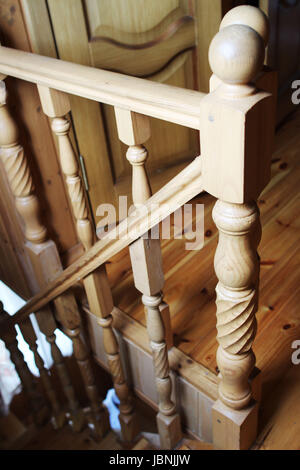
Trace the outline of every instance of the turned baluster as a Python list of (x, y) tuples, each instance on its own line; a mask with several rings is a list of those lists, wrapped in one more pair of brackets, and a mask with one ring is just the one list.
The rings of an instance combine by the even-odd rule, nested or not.
[[(41, 221), (39, 203), (35, 190), (28, 162), (23, 148), (18, 142), (18, 132), (17, 127), (8, 110), (6, 103), (6, 90), (5, 83), (1, 80), (0, 85), (0, 143), (1, 149), (0, 154), (12, 192), (15, 198), (17, 209), (24, 223), (25, 248), (32, 265), (33, 272), (28, 281), (34, 294), (62, 270), (56, 246), (52, 240), (47, 240), (47, 230)], [(54, 332), (56, 324), (51, 311), (49, 307), (45, 307), (42, 313), (37, 311), (36, 316), (41, 330), (46, 334), (47, 339), (51, 344), (51, 350), (57, 353), (53, 357), (54, 363), (60, 374), (64, 391), (69, 399), (69, 404), (71, 409), (73, 428), (77, 430), (83, 429), (84, 417), (77, 401), (70, 398), (70, 388), (72, 387), (64, 361), (56, 345)], [(60, 417), (56, 423), (57, 427), (64, 423), (59, 412)]]
[(0, 130), (0, 135), (1, 157), (12, 192), (15, 197), (15, 201), (16, 207), (24, 222), (25, 228), (25, 238), (30, 241), (37, 244), (46, 241), (47, 231), (40, 218), (38, 199), (34, 192), (34, 186), (26, 157), (23, 148), (18, 142), (18, 131), (14, 122), (9, 113), (6, 103), (6, 89), (5, 84), (2, 80), (0, 83), (0, 119), (1, 123)]
[(28, 398), (33, 415), (33, 419), (37, 425), (42, 425), (49, 417), (49, 410), (44, 398), (39, 392), (35, 381), (25, 361), (22, 353), (18, 347), (18, 342), (16, 338), (17, 333), (13, 326), (8, 326), (4, 323), (11, 316), (3, 309), (3, 303), (0, 301), (0, 317), (1, 337), (10, 353), (10, 358), (14, 365), (19, 376), (25, 393)]
[(218, 199), (213, 210), (213, 218), (219, 230), (219, 241), (215, 256), (215, 270), (219, 281), (216, 290), (218, 343), (217, 362), (220, 371), (219, 398), (213, 408), (213, 431), (214, 443), (217, 448), (232, 449), (248, 449), (256, 436), (258, 403), (253, 399), (252, 388), (249, 378), (256, 362), (252, 347), (256, 332), (256, 314), (258, 302), (259, 259), (257, 252), (261, 232), (258, 208), (255, 201), (269, 180), (272, 134), (272, 96), (259, 90), (251, 83), (262, 67), (264, 58), (264, 44), (267, 40), (268, 27), (266, 18), (261, 11), (253, 7), (243, 6), (230, 11), (223, 19), (219, 33), (213, 38), (209, 52), (210, 65), (214, 74), (211, 81), (212, 92), (204, 98), (200, 105), (201, 144), (203, 165), (203, 188)]
[[(166, 314), (169, 318), (169, 311), (162, 302), (162, 296), (161, 292), (164, 284), (160, 243), (160, 239), (152, 239), (149, 232), (149, 239), (141, 238), (130, 245), (130, 255), (135, 285), (138, 290), (143, 294), (142, 299), (146, 312), (147, 328), (152, 351), (159, 405), (159, 412), (157, 416), (157, 424), (160, 437), (161, 449), (171, 449), (178, 443), (182, 436), (179, 416), (176, 411), (176, 407), (171, 398), (172, 387), (168, 357), (168, 348), (166, 342), (166, 324), (171, 325), (169, 320), (167, 324)], [(148, 117), (125, 110), (115, 108), (116, 121), (120, 140), (129, 146), (126, 157), (132, 166), (132, 194), (133, 202), (136, 207), (145, 203), (151, 195), (151, 189), (145, 166), (145, 162), (147, 158), (147, 150), (143, 145), (150, 136), (150, 126)]]
[(65, 295), (58, 298), (56, 303), (58, 318), (63, 327), (64, 333), (72, 340), (74, 356), (79, 367), (87, 395), (91, 404), (91, 409), (89, 418), (93, 425), (93, 429), (94, 437), (101, 439), (109, 429), (109, 422), (108, 411), (104, 406), (98, 392), (94, 373), (89, 351), (85, 343), (81, 327), (81, 317), (74, 296), (67, 292)]
[[(113, 380), (116, 393), (120, 400), (120, 413), (119, 417), (121, 428), (122, 440), (132, 442), (139, 431), (136, 414), (133, 408), (133, 401), (126, 382), (119, 352), (119, 348), (112, 324), (113, 319), (111, 313), (113, 309), (113, 301), (107, 277), (105, 266), (101, 267), (83, 280), (90, 310), (98, 319), (98, 323), (103, 329), (103, 340), (110, 370)], [(40, 98), (45, 114), (52, 118), (52, 129), (58, 139), (59, 153), (62, 169), (65, 176), (74, 215), (76, 220), (78, 236), (84, 247), (87, 251), (92, 245), (95, 237), (91, 223), (89, 219), (87, 206), (77, 161), (69, 136), (70, 122), (64, 117), (71, 109), (66, 95), (51, 89), (39, 86)], [(79, 343), (79, 336), (74, 335), (74, 352), (77, 351), (79, 364), (83, 364), (81, 354), (83, 343)], [(94, 393), (90, 394), (94, 409), (95, 410)], [(90, 393), (90, 381), (86, 381), (86, 386)], [(68, 327), (66, 331), (74, 328)]]
[[(43, 360), (38, 351), (37, 338), (33, 327), (29, 318), (19, 325), (23, 336), (34, 356), (35, 363), (39, 371), (40, 375), (46, 395), (52, 407), (53, 415), (52, 420), (54, 428), (58, 429), (62, 427), (66, 421), (66, 414), (62, 411), (59, 403), (50, 377), (49, 372), (46, 368)], [(47, 311), (45, 314), (47, 315)]]
[[(63, 356), (59, 348), (56, 343), (56, 337), (55, 330), (57, 329), (57, 325), (53, 315), (49, 317), (48, 313), (50, 309), (49, 307), (38, 312), (36, 315), (40, 330), (45, 334), (47, 340), (50, 345), (51, 354), (64, 394), (67, 399), (72, 429), (76, 432), (80, 432), (86, 424), (86, 420), (84, 414), (76, 397), (75, 391), (71, 381), (71, 378)], [(55, 300), (55, 307), (60, 301), (62, 296)]]

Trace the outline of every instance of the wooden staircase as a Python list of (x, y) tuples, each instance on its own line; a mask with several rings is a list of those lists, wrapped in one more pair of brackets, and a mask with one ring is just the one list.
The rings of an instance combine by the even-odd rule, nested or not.
[[(66, 418), (52, 384), (51, 376), (37, 350), (37, 340), (29, 318), (29, 313), (34, 312), (51, 348), (52, 357), (65, 395), (72, 429), (80, 434), (90, 424), (101, 443), (112, 440), (106, 408), (102, 404), (89, 347), (90, 339), (95, 359), (109, 372), (119, 402), (122, 448), (149, 447), (145, 436), (137, 441), (141, 431), (133, 392), (154, 408), (160, 449), (211, 448), (210, 444), (198, 444), (197, 436), (220, 449), (247, 449), (256, 439), (260, 393), (261, 374), (256, 367), (252, 346), (256, 333), (260, 262), (257, 249), (261, 237), (260, 212), (256, 201), (269, 182), (274, 124), (276, 83), (274, 73), (262, 66), (268, 34), (267, 18), (255, 7), (244, 6), (232, 10), (225, 16), (211, 45), (209, 57), (212, 71), (209, 94), (194, 92), (1, 47), (0, 62), (1, 81), (0, 110), (0, 155), (18, 212), (24, 223), (24, 250), (32, 265), (32, 298), (10, 319), (2, 308), (3, 339), (10, 348), (30, 400), (35, 403), (26, 366), (15, 346), (15, 325), (19, 324), (33, 354), (42, 379), (48, 404), (57, 427), (63, 430)], [(114, 109), (119, 139), (128, 146), (126, 157), (132, 167), (132, 187), (133, 211), (118, 224), (96, 239), (77, 159), (70, 136), (70, 123), (66, 115), (71, 111), (69, 93), (111, 105)], [(57, 139), (61, 166), (72, 206), (78, 237), (86, 252), (65, 270), (42, 217), (28, 161), (18, 140), (18, 129), (7, 107), (4, 79), (6, 75), (36, 83), (43, 111), (51, 121), (51, 128)], [(148, 154), (144, 145), (150, 136), (149, 116), (200, 130), (201, 154), (153, 196), (145, 165)], [(205, 215), (210, 219), (202, 252), (186, 247), (192, 224), (184, 228), (186, 239), (174, 250), (174, 244), (149, 235), (172, 214), (194, 198), (193, 204), (206, 202)], [(72, 341), (74, 354), (89, 402), (88, 417), (83, 413), (63, 357), (56, 345), (55, 330), (59, 326)], [(212, 319), (215, 308), (207, 302), (217, 281), (217, 337)], [(209, 275), (194, 296), (187, 290), (196, 288), (198, 273)], [(162, 251), (170, 254), (165, 285)], [(192, 343), (200, 331), (194, 326), (201, 310), (200, 345)], [(174, 236), (182, 235), (183, 227), (178, 225), (173, 215)], [(89, 339), (85, 333), (83, 310), (87, 315), (90, 325)], [(184, 438), (183, 427), (191, 431), (196, 440)], [(195, 361), (193, 355), (203, 354), (204, 364)], [(212, 198), (217, 198), (211, 218)], [(219, 344), (215, 362), (216, 338)], [(141, 296), (138, 300), (133, 284)]]

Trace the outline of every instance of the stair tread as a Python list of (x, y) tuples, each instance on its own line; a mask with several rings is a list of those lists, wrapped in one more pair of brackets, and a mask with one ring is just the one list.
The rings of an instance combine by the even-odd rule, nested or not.
[(143, 437), (142, 437), (132, 449), (133, 450), (155, 450), (153, 446), (150, 444), (148, 440)]
[(182, 444), (181, 445), (178, 450), (186, 450), (184, 451), (191, 450), (214, 450), (213, 448), (213, 444), (194, 439), (184, 439)]

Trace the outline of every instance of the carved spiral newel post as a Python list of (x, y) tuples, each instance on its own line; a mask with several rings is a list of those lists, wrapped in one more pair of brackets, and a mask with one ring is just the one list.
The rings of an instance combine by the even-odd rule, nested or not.
[(216, 448), (231, 449), (248, 449), (256, 437), (258, 404), (255, 400), (259, 394), (253, 391), (257, 387), (251, 374), (255, 365), (255, 358), (252, 347), (257, 328), (255, 315), (258, 307), (259, 258), (257, 252), (261, 232), (258, 208), (255, 201), (270, 179), (270, 167), (272, 139), (272, 95), (258, 90), (252, 82), (262, 68), (268, 33), (268, 24), (265, 15), (256, 7), (242, 6), (230, 11), (223, 19), (219, 31), (212, 40), (209, 51), (209, 60), (213, 75), (210, 82), (211, 91), (200, 104), (201, 145), (203, 162), (203, 188), (218, 199), (213, 210), (213, 219), (219, 231), (219, 240), (214, 262), (218, 283), (216, 289), (217, 323), (218, 341), (217, 362), (219, 370), (219, 398), (213, 408), (213, 439)]
[[(135, 286), (142, 294), (142, 301), (145, 307), (148, 333), (152, 350), (159, 409), (157, 417), (157, 424), (160, 437), (161, 449), (172, 449), (178, 443), (182, 436), (179, 416), (176, 411), (176, 406), (171, 399), (172, 387), (168, 357), (168, 349), (172, 344), (167, 345), (166, 336), (166, 329), (170, 334), (170, 318), (168, 306), (162, 302), (162, 289), (164, 284), (160, 240), (152, 238), (149, 232), (149, 238), (142, 237), (131, 244), (129, 248)], [(125, 156), (132, 166), (132, 200), (138, 211), (139, 206), (144, 204), (151, 195), (151, 189), (145, 166), (147, 151), (143, 144), (150, 138), (150, 124), (147, 116), (121, 109), (115, 107), (115, 113), (119, 137), (129, 147)]]
[[(103, 328), (103, 341), (116, 393), (120, 401), (120, 410), (119, 419), (121, 426), (121, 434), (124, 442), (133, 442), (139, 431), (137, 416), (134, 410), (133, 400), (125, 379), (117, 339), (113, 327), (112, 311), (114, 307), (112, 296), (107, 277), (105, 265), (103, 265), (83, 280), (90, 311), (97, 317), (98, 324)], [(59, 153), (62, 169), (65, 176), (74, 215), (76, 220), (78, 236), (86, 251), (92, 246), (95, 238), (93, 228), (89, 219), (89, 215), (77, 161), (69, 136), (70, 123), (64, 116), (71, 110), (67, 95), (54, 90), (39, 86), (40, 98), (45, 114), (52, 118), (52, 129), (58, 139)], [(94, 415), (98, 416), (100, 411), (105, 411), (105, 407), (99, 408), (101, 402), (97, 394), (92, 373), (91, 364), (88, 363), (86, 353), (83, 349), (84, 345), (79, 334), (79, 323), (71, 325), (70, 319), (61, 320), (65, 327), (65, 332), (73, 339), (74, 352), (83, 375), (88, 395), (91, 401)], [(105, 418), (102, 416), (103, 423)]]
[(258, 230), (259, 214), (257, 206), (254, 202), (246, 204), (233, 204), (218, 200), (213, 211), (213, 219), (219, 230), (219, 241), (215, 256), (215, 269), (219, 282), (216, 288), (217, 326), (219, 347), (217, 354), (217, 362), (222, 378), (219, 388), (219, 396), (223, 403), (234, 409), (241, 409), (246, 407), (251, 399), (251, 388), (249, 382), (249, 376), (255, 364), (255, 357), (252, 349), (252, 345), (256, 332), (256, 319), (255, 314), (257, 310), (258, 293), (257, 289), (259, 268), (259, 262), (256, 250), (259, 240), (256, 234)]

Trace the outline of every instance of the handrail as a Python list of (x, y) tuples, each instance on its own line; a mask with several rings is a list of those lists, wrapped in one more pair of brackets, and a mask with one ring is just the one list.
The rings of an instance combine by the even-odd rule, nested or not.
[[(20, 309), (11, 317), (7, 321), (7, 325), (14, 325), (20, 322), (31, 313), (41, 309), (51, 301), (60, 295), (77, 282), (85, 277), (96, 269), (121, 250), (140, 237), (157, 224), (203, 190), (201, 180), (201, 157), (196, 157), (192, 162), (173, 178), (160, 190), (156, 193), (146, 202), (145, 207), (148, 211), (139, 212), (135, 215), (131, 215), (124, 220), (114, 229), (97, 242), (92, 247), (37, 294), (33, 297)], [(112, 238), (116, 229), (120, 235), (115, 239)], [(151, 213), (151, 217), (147, 216)]]
[(206, 94), (200, 92), (167, 85), (108, 71), (77, 64), (1, 46), (0, 51), (0, 73), (58, 90), (64, 92), (147, 115), (156, 118), (179, 124), (190, 128), (199, 129), (199, 105), (201, 100)]

